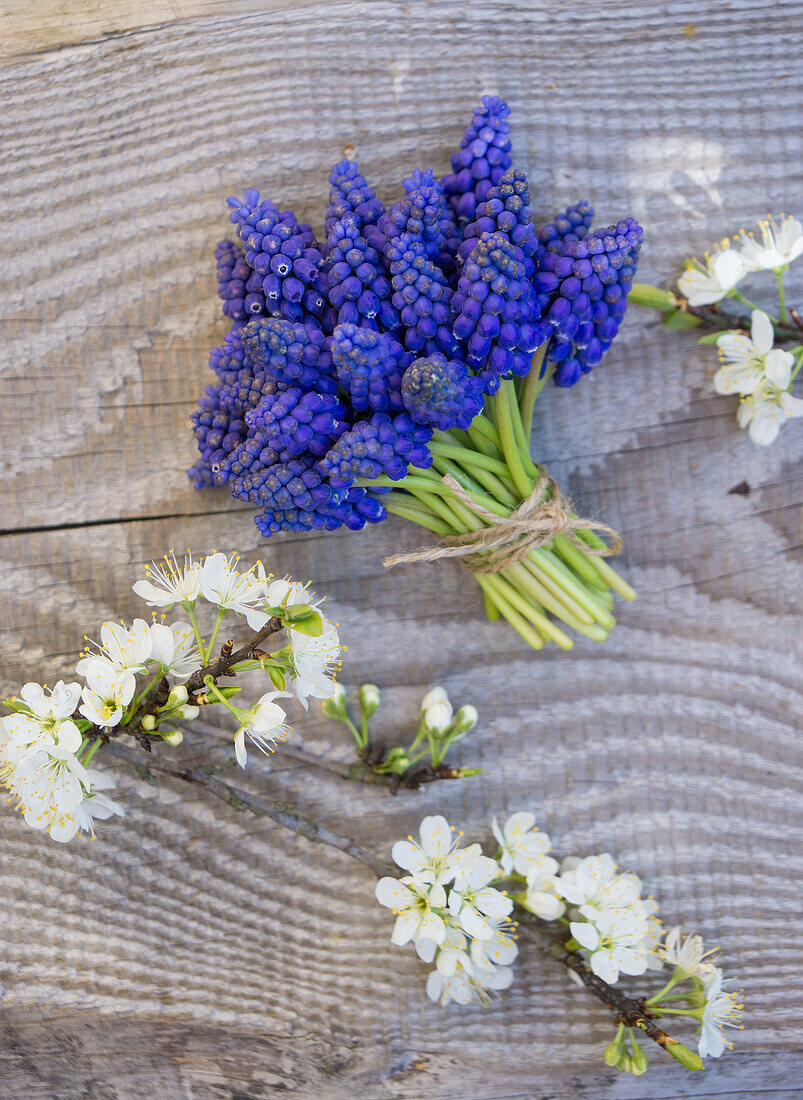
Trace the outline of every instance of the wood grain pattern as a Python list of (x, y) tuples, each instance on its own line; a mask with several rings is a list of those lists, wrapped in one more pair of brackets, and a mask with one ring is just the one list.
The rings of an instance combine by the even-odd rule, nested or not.
[[(224, 197), (254, 183), (319, 224), (328, 166), (350, 141), (383, 197), (420, 162), (444, 172), (471, 105), (484, 90), (506, 95), (514, 111), (514, 152), (531, 177), (538, 219), (587, 194), (604, 221), (630, 211), (646, 223), (645, 279), (668, 281), (683, 257), (770, 209), (787, 209), (799, 196), (799, 3), (682, 1), (666, 6), (516, 0), (228, 5), (182, 0), (133, 8), (124, 4), (6, 5), (0, 85), (3, 142), (0, 385), (0, 640), (2, 688), (66, 674), (85, 631), (141, 609), (129, 588), (145, 561), (173, 546), (261, 553), (274, 570), (311, 578), (329, 597), (350, 647), (344, 679), (383, 684), (388, 737), (412, 725), (422, 692), (435, 681), (480, 709), (482, 722), (460, 756), (487, 769), (481, 778), (397, 796), (308, 773), (280, 758), (249, 770), (246, 780), (382, 853), (426, 812), (442, 811), (479, 839), (491, 814), (533, 805), (563, 852), (609, 849), (644, 876), (669, 922), (681, 919), (723, 946), (725, 964), (743, 983), (749, 1023), (734, 1054), (696, 1078), (657, 1059), (646, 1079), (624, 1079), (599, 1065), (609, 1021), (549, 963), (523, 945), (516, 985), (487, 1012), (430, 1006), (414, 953), (392, 947), (365, 868), (166, 783), (155, 788), (119, 771), (127, 817), (105, 826), (99, 841), (59, 849), (2, 813), (2, 1094), (14, 1100), (300, 1096), (472, 1100), (799, 1096), (799, 982), (793, 945), (799, 923), (800, 825), (802, 430), (791, 424), (771, 449), (755, 449), (733, 423), (734, 405), (712, 394), (713, 354), (634, 309), (608, 362), (573, 391), (545, 393), (537, 415), (537, 453), (583, 509), (623, 531), (622, 567), (640, 592), (605, 645), (532, 655), (511, 631), (484, 621), (478, 595), (456, 565), (383, 571), (385, 554), (420, 544), (420, 532), (392, 519), (367, 536), (287, 537), (262, 545), (248, 510), (222, 493), (194, 494), (183, 473), (194, 457), (187, 416), (207, 377), (207, 350), (225, 331), (214, 294), (211, 250), (226, 230)], [(332, 734), (314, 713), (296, 724), (299, 741), (322, 752)], [(189, 759), (216, 759), (222, 749), (198, 739), (182, 747)], [(747, 480), (749, 496), (727, 492)]]

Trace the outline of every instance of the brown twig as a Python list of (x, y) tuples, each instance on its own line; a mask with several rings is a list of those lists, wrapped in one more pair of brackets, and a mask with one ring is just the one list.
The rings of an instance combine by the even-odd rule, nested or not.
[[(749, 333), (752, 323), (751, 318), (740, 314), (729, 314), (718, 309), (716, 305), (692, 307), (684, 297), (676, 296), (676, 303), (677, 308), (697, 318), (704, 324), (717, 330), (724, 331), (739, 329)], [(801, 329), (797, 327), (780, 322), (773, 324), (773, 330), (777, 340), (792, 340), (799, 341), (801, 337)], [(797, 320), (794, 316), (795, 311), (790, 311), (797, 325)]]
[[(393, 795), (400, 789), (417, 789), (424, 785), (438, 781), (461, 778), (460, 770), (442, 765), (436, 767), (426, 766), (402, 775), (391, 774), (375, 771), (368, 759), (359, 759), (351, 763), (342, 762), (323, 757), (295, 745), (280, 743), (274, 747), (275, 753), (329, 772), (347, 780), (365, 784), (387, 787)], [(231, 740), (231, 732), (196, 718), (191, 724), (192, 728), (224, 740)]]
[(125, 747), (115, 743), (108, 746), (109, 753), (134, 766), (143, 778), (152, 780), (151, 772), (158, 772), (204, 788), (235, 810), (240, 811), (246, 810), (258, 817), (266, 817), (312, 842), (324, 844), (352, 857), (371, 869), (378, 877), (393, 870), (385, 863), (359, 847), (354, 841), (334, 833), (298, 812), (293, 801), (274, 802), (246, 791), (216, 777), (211, 770), (166, 762), (157, 755), (142, 759)]
[(253, 651), (258, 650), (262, 642), (283, 628), (282, 620), (274, 617), (269, 620), (262, 629), (255, 634), (250, 640), (237, 650), (233, 652), (233, 644), (224, 643), (219, 658), (211, 663), (196, 670), (186, 682), (185, 687), (190, 695), (198, 691), (204, 686), (205, 678), (210, 675), (215, 679), (221, 675), (225, 675), (232, 666), (241, 661), (251, 658)]

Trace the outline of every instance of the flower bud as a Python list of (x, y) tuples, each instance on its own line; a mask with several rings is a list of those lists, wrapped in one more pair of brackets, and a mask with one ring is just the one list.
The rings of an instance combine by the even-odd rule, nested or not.
[(478, 723), (478, 713), (475, 707), (471, 705), (466, 705), (459, 708), (454, 717), (455, 732), (456, 736), (461, 737), (471, 730)]
[(174, 747), (178, 746), (183, 742), (184, 736), (182, 732), (177, 730), (169, 731), (163, 734), (163, 740), (168, 744)]
[(630, 1072), (637, 1076), (643, 1075), (649, 1067), (649, 1062), (644, 1050), (631, 1038), (631, 1043), (632, 1051)]
[(452, 723), (453, 713), (451, 704), (447, 698), (443, 700), (436, 700), (426, 707), (423, 713), (424, 722), (430, 732), (439, 735), (445, 733)]
[(188, 693), (185, 685), (175, 685), (170, 692), (166, 704), (160, 709), (167, 710), (172, 709), (186, 703), (188, 698)]
[(651, 285), (642, 283), (633, 283), (628, 296), (628, 302), (662, 310), (672, 309), (676, 306), (677, 301), (673, 293)]
[(704, 1070), (704, 1065), (702, 1059), (695, 1053), (690, 1050), (681, 1043), (670, 1039), (667, 1043), (664, 1049), (669, 1054), (682, 1065), (686, 1068), (692, 1070)]
[(156, 720), (153, 714), (145, 714), (141, 720), (141, 725), (144, 730), (150, 731), (155, 730)]
[(434, 702), (449, 702), (448, 696), (444, 688), (440, 686), (436, 686), (427, 693), (422, 700), (421, 705), (421, 709), (422, 715)]
[(337, 682), (333, 686), (333, 695), (322, 703), (322, 711), (325, 716), (336, 720), (345, 717), (346, 712), (347, 694), (343, 685)]
[(199, 707), (187, 704), (180, 708), (170, 717), (180, 718), (184, 720), (191, 721), (198, 717), (200, 711)]
[(604, 1060), (607, 1066), (613, 1067), (617, 1065), (621, 1054), (624, 1034), (624, 1025), (619, 1023), (617, 1030), (613, 1039), (604, 1052)]
[(370, 718), (380, 706), (381, 696), (379, 688), (373, 684), (368, 683), (360, 686), (358, 693), (358, 699), (361, 710), (366, 718)]

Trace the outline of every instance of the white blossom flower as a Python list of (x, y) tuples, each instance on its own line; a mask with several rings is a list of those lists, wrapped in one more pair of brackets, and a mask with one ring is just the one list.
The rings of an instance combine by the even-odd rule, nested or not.
[(429, 974), (426, 986), (426, 992), (429, 999), (444, 1006), (452, 1001), (462, 1005), (474, 1003), (486, 1006), (491, 1002), (491, 991), (501, 990), (509, 987), (513, 978), (513, 971), (508, 967), (497, 967), (493, 971), (475, 967), (469, 960), (459, 960), (452, 975), (444, 975), (437, 968)]
[[(308, 586), (287, 577), (269, 582), (264, 578), (262, 602), (267, 607), (287, 607), (303, 605), (315, 607), (322, 621), (322, 633), (317, 636), (311, 636), (288, 625), (288, 635), (291, 642), (293, 671), (292, 686), (300, 702), (307, 710), (309, 697), (327, 700), (332, 698), (336, 691), (333, 678), (340, 666), (341, 645), (337, 628), (318, 608), (320, 602)], [(259, 630), (268, 622), (268, 615), (258, 607), (245, 611), (247, 620), (252, 629)]]
[(473, 939), (470, 948), (470, 956), (475, 968), (483, 968), (490, 971), (499, 966), (507, 966), (515, 960), (519, 953), (519, 948), (511, 932), (513, 927), (500, 921), (493, 921), (492, 926), (493, 930), (490, 938), (486, 940)]
[(723, 333), (717, 340), (721, 365), (714, 377), (714, 387), (718, 393), (750, 395), (769, 383), (771, 387), (783, 390), (789, 386), (795, 357), (790, 353), (774, 346), (774, 332), (772, 324), (767, 314), (755, 309), (752, 313), (751, 336), (734, 332)]
[(178, 681), (186, 680), (198, 665), (200, 660), (192, 627), (187, 623), (178, 621), (168, 625), (154, 622), (150, 628), (152, 643), (152, 659), (159, 663), (164, 674), (173, 674)]
[(526, 908), (542, 919), (547, 920), (555, 920), (562, 916), (566, 907), (557, 895), (557, 879), (558, 863), (554, 858), (544, 855), (530, 865), (526, 877), (526, 891), (523, 903)]
[(151, 624), (142, 619), (136, 618), (129, 630), (124, 623), (104, 622), (101, 627), (101, 643), (96, 652), (89, 652), (75, 665), (78, 675), (85, 676), (92, 663), (100, 659), (108, 661), (115, 671), (128, 671), (135, 674), (146, 670), (146, 663), (151, 656), (152, 647)]
[(658, 947), (658, 954), (665, 963), (676, 968), (689, 977), (696, 977), (706, 984), (714, 978), (717, 970), (713, 962), (707, 960), (716, 954), (716, 949), (705, 951), (702, 936), (692, 934), (682, 940), (681, 935), (682, 927), (678, 925), (668, 931), (663, 944)]
[(76, 805), (75, 814), (80, 828), (95, 838), (94, 820), (105, 820), (114, 815), (124, 816), (125, 811), (122, 806), (101, 792), (114, 789), (114, 780), (105, 773), (92, 769), (85, 769), (86, 777), (84, 781), (84, 799)]
[(782, 425), (790, 419), (803, 416), (803, 399), (793, 397), (789, 392), (767, 387), (743, 398), (737, 411), (737, 422), (742, 429), (747, 429), (751, 440), (758, 445), (767, 446), (776, 439)]
[(439, 945), (433, 940), (425, 938), (420, 938), (415, 941), (415, 948), (418, 955), (424, 962), (430, 963), (434, 961), (439, 972), (447, 976), (453, 974), (461, 961), (468, 966), (470, 959), (468, 952), (469, 942), (465, 934), (451, 916), (447, 915), (444, 921), (445, 927), (443, 940)]
[(647, 930), (646, 916), (637, 909), (630, 912), (607, 913), (600, 915), (594, 923), (570, 921), (570, 929), (573, 937), (590, 952), (589, 962), (592, 972), (610, 984), (616, 984), (620, 973), (635, 975), (643, 974), (647, 968), (647, 958), (648, 952), (643, 943)]
[(500, 827), (496, 818), (492, 819), (492, 831), (501, 849), (499, 860), (503, 871), (508, 875), (513, 871), (526, 876), (530, 867), (551, 849), (551, 842), (548, 834), (540, 832), (535, 825), (535, 814), (523, 811), (515, 813), (508, 818), (504, 826)]
[(726, 1048), (732, 1045), (724, 1039), (724, 1027), (741, 1027), (740, 1021), (743, 1005), (738, 1003), (739, 993), (723, 991), (723, 971), (715, 967), (715, 974), (706, 987), (706, 999), (703, 1011), (702, 1024), (698, 1042), (698, 1052), (701, 1057), (719, 1058)]
[(401, 879), (386, 877), (380, 878), (375, 890), (375, 895), (379, 903), (391, 909), (397, 917), (391, 937), (391, 942), (400, 946), (414, 939), (432, 940), (437, 946), (443, 943), (446, 933), (446, 925), (441, 915), (433, 910), (446, 908), (446, 894), (442, 885), (418, 882), (409, 875)]
[(468, 864), (457, 869), (453, 885), (449, 895), (449, 908), (452, 915), (459, 918), (460, 925), (470, 936), (482, 939), (491, 939), (494, 927), (492, 921), (508, 917), (513, 909), (512, 899), (502, 892), (490, 886), (491, 882), (500, 877), (500, 869), (495, 860), (480, 855)]
[(45, 748), (51, 745), (58, 745), (70, 752), (77, 752), (82, 740), (80, 732), (71, 717), (81, 697), (81, 685), (77, 683), (66, 684), (59, 680), (50, 693), (37, 683), (26, 683), (20, 690), (20, 697), (27, 709), (11, 713), (1, 720), (11, 747), (26, 751), (29, 747)]
[(216, 553), (207, 557), (203, 562), (200, 575), (200, 586), (203, 597), (223, 610), (228, 610), (244, 615), (253, 610), (255, 604), (264, 598), (264, 585), (255, 574), (256, 565), (242, 575), (234, 568), (239, 559), (235, 554), (229, 560), (223, 553)]
[(712, 255), (707, 253), (702, 264), (696, 258), (690, 261), (678, 282), (679, 289), (692, 307), (696, 307), (715, 303), (721, 300), (736, 285), (746, 272), (744, 261), (740, 253), (730, 248), (728, 242), (724, 241), (721, 248)]
[(91, 722), (102, 727), (116, 726), (122, 718), (124, 709), (132, 699), (136, 686), (135, 676), (128, 670), (116, 670), (109, 661), (103, 658), (96, 658), (89, 661), (83, 673), (87, 683), (82, 692), (83, 701), (79, 709), (81, 714)]
[(36, 829), (46, 830), (54, 840), (62, 843), (73, 839), (79, 827), (78, 807), (84, 796), (82, 784), (87, 780), (87, 773), (74, 753), (59, 746), (52, 746), (48, 749), (36, 750), (23, 756), (15, 767), (12, 791), (17, 798), (27, 824)]
[(271, 749), (271, 745), (278, 740), (284, 740), (290, 728), (285, 724), (286, 714), (282, 707), (274, 702), (276, 698), (289, 696), (288, 692), (271, 691), (264, 694), (248, 712), (243, 712), (245, 720), (235, 734), (234, 742), (236, 759), (240, 767), (245, 767), (247, 760), (245, 741), (246, 734), (266, 755)]
[(453, 721), (453, 709), (446, 692), (442, 687), (438, 686), (429, 691), (424, 697), (421, 704), (421, 711), (425, 725), (432, 733), (439, 734), (445, 733)]
[(170, 556), (166, 555), (160, 563), (153, 562), (146, 569), (147, 580), (137, 581), (133, 586), (133, 591), (151, 606), (169, 608), (176, 604), (193, 604), (200, 594), (201, 574), (201, 562), (193, 562), (191, 554), (185, 555), (183, 566), (179, 564), (172, 550)]
[(617, 869), (612, 857), (609, 853), (582, 858), (572, 865), (569, 861), (572, 857), (568, 857), (561, 867), (561, 872), (557, 885), (558, 893), (572, 905), (577, 906), (582, 914), (588, 918), (595, 916), (605, 908), (607, 889), (617, 877)]
[(307, 710), (308, 698), (327, 699), (331, 697), (335, 687), (333, 678), (340, 666), (341, 644), (336, 626), (329, 621), (325, 615), (318, 611), (322, 621), (322, 633), (317, 636), (311, 636), (290, 628), (288, 632), (292, 645), (292, 659), (293, 669), (292, 686), (299, 700)]
[(740, 253), (745, 267), (747, 271), (768, 270), (778, 270), (786, 266), (803, 253), (803, 227), (799, 219), (781, 214), (779, 222), (771, 215), (757, 223), (762, 240), (758, 241), (752, 233), (741, 232), (741, 246)]
[(475, 844), (464, 849), (458, 848), (459, 836), (454, 836), (454, 830), (442, 815), (424, 817), (419, 828), (420, 843), (416, 843), (411, 836), (394, 844), (391, 857), (401, 868), (409, 872), (417, 882), (434, 883), (444, 885), (453, 879), (458, 868), (469, 864), (481, 854), (480, 844)]

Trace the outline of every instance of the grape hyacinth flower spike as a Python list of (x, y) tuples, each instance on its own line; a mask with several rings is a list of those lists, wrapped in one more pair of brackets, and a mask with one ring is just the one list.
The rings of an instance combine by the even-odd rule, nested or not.
[(530, 454), (533, 405), (549, 380), (568, 388), (603, 360), (622, 322), (642, 240), (641, 227), (630, 217), (595, 231), (590, 203), (580, 201), (537, 230), (526, 173), (512, 162), (508, 105), (489, 95), (476, 108), (446, 176), (425, 167), (411, 171), (386, 209), (354, 160), (344, 159), (331, 169), (322, 243), (293, 212), (252, 189), (228, 201), (236, 239), (219, 243), (216, 252), (218, 289), (232, 330), (209, 356), (216, 383), (207, 387), (192, 418), (200, 456), (190, 475), (195, 487), (222, 485), (258, 510), (254, 521), (265, 538), (283, 531), (359, 530), (392, 514), (416, 523), (443, 541), (434, 549), (391, 557), (386, 564), (454, 556), (475, 575), (489, 617), (504, 618), (536, 650), (548, 642), (570, 649), (574, 633), (602, 642), (614, 625), (614, 593), (631, 600), (636, 594), (605, 560), (620, 544), (608, 527), (578, 518), (559, 488)]

